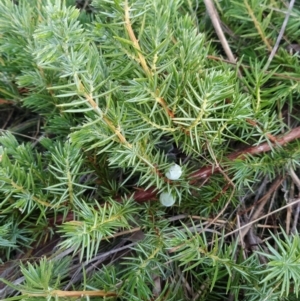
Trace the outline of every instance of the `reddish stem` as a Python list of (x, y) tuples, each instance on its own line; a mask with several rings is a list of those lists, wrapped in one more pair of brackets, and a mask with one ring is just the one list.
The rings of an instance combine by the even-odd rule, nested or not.
[[(256, 155), (262, 153), (270, 151), (274, 147), (281, 146), (299, 138), (300, 138), (300, 127), (295, 128), (285, 135), (280, 137), (276, 137), (276, 143), (269, 142), (265, 142), (257, 146), (252, 146), (242, 150), (234, 152), (227, 156), (227, 160), (232, 161), (238, 158), (244, 160), (248, 154), (252, 155)], [(220, 172), (220, 167), (206, 166), (191, 174), (190, 177), (190, 182), (193, 183), (197, 180), (204, 180), (209, 178), (212, 174)], [(157, 191), (155, 187), (151, 187), (146, 190), (139, 188), (134, 194), (134, 198), (136, 202), (143, 202), (156, 199)]]
[(144, 190), (139, 188), (134, 194), (134, 200), (139, 203), (145, 202), (147, 201), (156, 199), (157, 191), (156, 187), (151, 187), (146, 190)]
[(235, 152), (230, 155), (227, 157), (229, 160), (233, 160), (237, 158), (244, 159), (246, 154), (256, 155), (261, 153), (270, 151), (272, 149), (272, 143), (273, 145), (275, 147), (284, 145), (296, 139), (300, 138), (300, 127), (297, 127), (292, 130), (287, 134), (281, 137), (276, 138), (276, 142), (274, 143), (266, 142), (256, 146), (249, 147), (241, 151)]

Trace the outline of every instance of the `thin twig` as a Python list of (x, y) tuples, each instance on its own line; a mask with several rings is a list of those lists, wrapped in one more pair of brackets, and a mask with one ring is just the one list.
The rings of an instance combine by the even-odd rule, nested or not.
[[(75, 282), (82, 278), (82, 271), (84, 267), (89, 265), (91, 265), (84, 270), (86, 274), (93, 270), (93, 269), (105, 260), (110, 256), (115, 254), (124, 250), (127, 250), (132, 247), (138, 243), (138, 241), (131, 243), (124, 246), (118, 247), (118, 246), (115, 248), (109, 251), (102, 253), (101, 253), (94, 257), (90, 260), (84, 263), (83, 267), (78, 268), (77, 271), (74, 272), (72, 277), (67, 285), (64, 289), (64, 290), (68, 290)], [(125, 243), (125, 241), (123, 241), (120, 245)]]
[(99, 290), (95, 291), (90, 291), (86, 290), (80, 291), (71, 291), (53, 290), (46, 292), (40, 291), (42, 292), (35, 293), (29, 292), (25, 290), (21, 290), (22, 293), (30, 297), (39, 297), (42, 299), (44, 296), (46, 300), (52, 299), (53, 296), (56, 300), (59, 297), (73, 298), (75, 297), (79, 298), (84, 296), (93, 297), (116, 297), (117, 293), (110, 291)]
[(230, 62), (236, 62), (236, 60), (231, 50), (224, 34), (222, 28), (220, 24), (220, 18), (212, 0), (204, 0), (204, 1), (206, 8), (211, 20), (217, 34), (224, 50)]
[(241, 226), (241, 220), (240, 222), (241, 217), (238, 213), (236, 218), (237, 222), (237, 228), (239, 229), (239, 233), (238, 238), (240, 242), (242, 248), (243, 254), (242, 254), (244, 259), (245, 261), (247, 257), (246, 254), (246, 248), (244, 239), (242, 239)]
[[(298, 223), (300, 207), (299, 204), (294, 209), (294, 219), (293, 224), (291, 229), (291, 233), (296, 233), (297, 231), (297, 223)], [(289, 168), (289, 173), (295, 185), (297, 186), (299, 192), (300, 190), (300, 180), (296, 174), (292, 167)], [(292, 210), (292, 207), (291, 208)]]
[(294, 234), (298, 233), (297, 232), (297, 227), (299, 216), (300, 208), (300, 204), (297, 204), (295, 209), (294, 210), (294, 216), (293, 225), (291, 229), (291, 233)]
[[(223, 239), (230, 236), (235, 233), (236, 233), (245, 228), (247, 228), (252, 225), (263, 219), (264, 219), (270, 216), (287, 208), (295, 205), (300, 204), (300, 198), (299, 198), (294, 201), (275, 210), (271, 211), (271, 212), (261, 216), (258, 218), (254, 220), (253, 220), (246, 224), (242, 226), (238, 229), (236, 229), (226, 234), (220, 238), (218, 239)], [(211, 244), (213, 243), (212, 241)]]
[(295, 185), (297, 186), (299, 192), (300, 190), (300, 180), (294, 171), (292, 167), (290, 167), (288, 173), (289, 171), (289, 174), (291, 177)]
[(275, 191), (276, 191), (281, 184), (283, 180), (282, 178), (278, 178), (271, 186), (269, 190), (258, 202), (259, 205), (258, 206), (253, 214), (251, 215), (250, 220), (248, 223), (247, 221), (248, 226), (242, 229), (244, 230), (240, 231), (240, 239), (242, 240), (251, 228), (251, 221), (255, 220), (258, 218), (261, 213), (263, 208), (270, 197), (273, 193)]
[(277, 38), (276, 43), (272, 50), (267, 62), (265, 66), (264, 65), (264, 70), (266, 70), (269, 68), (270, 64), (274, 57), (276, 52), (277, 52), (279, 45), (284, 33), (288, 20), (291, 14), (292, 10), (295, 0), (291, 0), (283, 23), (281, 29)]
[(9, 123), (9, 119), (10, 121), (12, 114), (13, 116), (14, 110), (15, 109), (11, 110), (10, 111), (10, 112), (5, 122), (2, 127), (2, 129), (5, 129), (8, 123)]

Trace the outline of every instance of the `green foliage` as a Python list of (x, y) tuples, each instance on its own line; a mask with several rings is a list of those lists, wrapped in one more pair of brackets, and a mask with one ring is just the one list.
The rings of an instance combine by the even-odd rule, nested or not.
[[(289, 222), (276, 234), (255, 230), (260, 237), (271, 240), (265, 243), (250, 242), (250, 232), (242, 237), (243, 227), (254, 215), (248, 212), (262, 203), (272, 180), (281, 178), (285, 191), (271, 191), (272, 198), (262, 215), (293, 201), (296, 193), (291, 179), (285, 173), (299, 168), (299, 141), (291, 139), (284, 144), (277, 136), (297, 127), (299, 120), (299, 55), (287, 52), (289, 42), (296, 43), (300, 6), (296, 4), (288, 22), (285, 40), (268, 68), (266, 63), (284, 18), (286, 8), (282, 2), (268, 1), (218, 1), (218, 8), (222, 22), (230, 28), (227, 38), (231, 48), (241, 58), (236, 67), (228, 64), (219, 57), (222, 50), (213, 38), (214, 34), (203, 3), (175, 0), (96, 0), (77, 3), (83, 10), (77, 9), (72, 1), (54, 0), (19, 0), (17, 4), (9, 0), (2, 0), (0, 5), (0, 116), (7, 116), (1, 105), (7, 102), (14, 105), (22, 116), (20, 124), (3, 123), (0, 139), (0, 258), (8, 273), (0, 272), (0, 278), (7, 288), (0, 291), (0, 296), (9, 300), (68, 300), (75, 297), (84, 300), (297, 300), (299, 284), (299, 241), (296, 212), (292, 237), (289, 232)], [(158, 202), (161, 193), (174, 196), (175, 204), (168, 209)], [(166, 175), (174, 164), (178, 164), (183, 172), (178, 179), (170, 180)]]
[(134, 223), (133, 217), (134, 213), (137, 213), (137, 209), (132, 207), (132, 202), (125, 202), (121, 205), (112, 201), (107, 201), (103, 208), (98, 204), (96, 202), (95, 209), (85, 203), (82, 200), (76, 204), (79, 210), (78, 215), (79, 221), (72, 221), (64, 223), (61, 227), (60, 232), (64, 233), (63, 237), (65, 238), (60, 245), (63, 249), (74, 248), (75, 253), (81, 249), (80, 260), (82, 261), (86, 249), (86, 254), (85, 258), (89, 260), (92, 256), (97, 254), (101, 240), (106, 238), (107, 239), (112, 236), (118, 229), (122, 228), (126, 229), (126, 228), (130, 229), (130, 219)]
[(271, 284), (281, 288), (280, 295), (287, 297), (291, 291), (298, 297), (299, 291), (298, 289), (299, 285), (299, 261), (300, 257), (299, 240), (298, 232), (297, 234), (290, 237), (284, 234), (284, 240), (282, 240), (272, 234), (272, 236), (278, 248), (278, 250), (269, 244), (268, 245), (268, 249), (270, 250), (270, 254), (264, 254), (269, 260), (266, 270), (259, 272), (262, 274), (262, 278), (261, 283), (265, 285)]

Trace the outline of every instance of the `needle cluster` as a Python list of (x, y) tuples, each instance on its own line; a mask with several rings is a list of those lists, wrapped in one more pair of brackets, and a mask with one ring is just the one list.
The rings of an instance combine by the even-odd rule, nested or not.
[(292, 210), (299, 212), (297, 193), (300, 188), (297, 172), (300, 157), (299, 98), (299, 56), (294, 46), (298, 38), (295, 32), (299, 25), (300, 7), (294, 7), (286, 28), (285, 46), (280, 47), (276, 56), (266, 64), (287, 10), (284, 4), (271, 1), (219, 1), (217, 9), (231, 49), (240, 59), (234, 65), (221, 58), (222, 49), (216, 41), (204, 4), (178, 0), (100, 0), (76, 2), (59, 0), (19, 0), (17, 4), (10, 0), (1, 0), (0, 8), (0, 106), (15, 107), (22, 117), (17, 125), (9, 120), (1, 125), (0, 156), (0, 298), (12, 297), (16, 300), (68, 300), (75, 297), (84, 300), (297, 300), (300, 283), (298, 217)]

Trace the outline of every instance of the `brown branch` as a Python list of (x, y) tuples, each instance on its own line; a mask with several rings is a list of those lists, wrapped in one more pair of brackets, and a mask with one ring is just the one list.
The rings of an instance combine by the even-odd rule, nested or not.
[(156, 200), (157, 198), (157, 191), (156, 187), (151, 187), (146, 190), (140, 189), (136, 190), (136, 191), (134, 194), (134, 200), (139, 203), (142, 203), (151, 200)]
[[(282, 146), (292, 141), (300, 138), (300, 127), (295, 128), (285, 135), (280, 137), (276, 137), (276, 141), (272, 146), (271, 142), (265, 142), (261, 144), (256, 146), (252, 146), (242, 150), (232, 153), (225, 158), (230, 161), (234, 161), (235, 159), (239, 159), (244, 160), (247, 155), (256, 155), (270, 151), (274, 147)], [(190, 184), (194, 183), (198, 180), (206, 180), (213, 174), (220, 172), (221, 169), (218, 165), (217, 167), (211, 166), (206, 166), (191, 174), (190, 177)], [(139, 188), (134, 194), (134, 200), (137, 202), (145, 202), (151, 200), (157, 200), (157, 189), (154, 187), (150, 187), (149, 189), (145, 190)]]
[[(272, 146), (268, 141), (257, 146), (250, 147), (245, 149), (244, 150), (233, 153), (227, 157), (229, 160), (233, 160), (238, 158), (241, 159), (245, 159), (245, 155), (252, 154), (250, 155), (255, 155), (266, 152), (270, 151), (272, 148)], [(295, 128), (285, 135), (281, 137), (276, 138), (276, 143), (273, 143), (274, 147), (278, 146), (282, 146), (290, 142), (299, 138), (300, 138), (300, 127), (296, 127), (298, 128)]]

